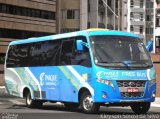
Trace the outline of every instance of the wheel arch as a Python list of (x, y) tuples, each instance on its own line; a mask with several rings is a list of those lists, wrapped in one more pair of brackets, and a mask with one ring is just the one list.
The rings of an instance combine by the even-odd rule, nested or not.
[(91, 95), (91, 91), (90, 93), (89, 89), (85, 88), (87, 87), (83, 87), (79, 90), (78, 95), (78, 100), (80, 103), (80, 99), (83, 93), (85, 92), (89, 92)]
[(32, 96), (32, 93), (29, 87), (24, 87), (23, 90), (23, 98), (25, 98), (27, 94), (27, 92), (30, 92)]

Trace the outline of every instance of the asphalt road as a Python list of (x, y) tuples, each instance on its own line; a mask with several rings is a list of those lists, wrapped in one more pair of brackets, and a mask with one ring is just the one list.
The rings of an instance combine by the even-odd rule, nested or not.
[(131, 107), (101, 107), (99, 112), (96, 114), (83, 114), (80, 109), (74, 110), (74, 111), (66, 109), (63, 104), (59, 104), (47, 103), (44, 104), (42, 109), (30, 109), (25, 106), (25, 102), (24, 100), (19, 98), (13, 97), (6, 95), (0, 88), (0, 119), (119, 119), (123, 118), (128, 119), (133, 119), (137, 118), (146, 119), (160, 119), (160, 108), (156, 107), (151, 107), (151, 108), (147, 114), (143, 115), (135, 115), (130, 108)]

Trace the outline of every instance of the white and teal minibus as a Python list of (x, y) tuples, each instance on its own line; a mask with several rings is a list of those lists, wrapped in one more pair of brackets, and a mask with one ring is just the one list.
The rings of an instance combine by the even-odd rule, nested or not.
[(112, 31), (104, 29), (88, 30), (61, 34), (23, 40), (14, 41), (10, 43), (6, 55), (5, 68), (5, 86), (8, 93), (15, 96), (21, 97), (26, 99), (26, 105), (31, 108), (34, 107), (41, 107), (45, 101), (64, 103), (65, 106), (74, 109), (80, 106), (83, 112), (88, 113), (94, 113), (98, 111), (101, 106), (130, 106), (133, 111), (138, 114), (146, 113), (149, 110), (151, 102), (155, 101), (156, 87), (156, 74), (148, 51), (149, 47), (146, 48), (139, 36), (131, 33), (118, 31)]

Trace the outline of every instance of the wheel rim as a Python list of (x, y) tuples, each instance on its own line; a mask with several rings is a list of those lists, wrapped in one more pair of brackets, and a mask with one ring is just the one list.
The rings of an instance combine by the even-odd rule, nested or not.
[(32, 100), (31, 101), (31, 96), (30, 93), (27, 97), (27, 104), (30, 105)]
[(93, 101), (91, 97), (91, 95), (90, 97), (89, 95), (85, 97), (83, 101), (83, 106), (85, 110), (91, 110), (93, 105)]

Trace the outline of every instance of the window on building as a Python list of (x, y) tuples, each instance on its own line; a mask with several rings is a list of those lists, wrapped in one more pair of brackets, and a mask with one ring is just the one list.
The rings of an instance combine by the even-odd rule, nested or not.
[(160, 27), (160, 19), (158, 18), (156, 18), (156, 27)]
[(35, 32), (29, 31), (20, 30), (8, 29), (0, 28), (0, 37), (3, 38), (10, 38), (19, 39), (23, 39), (31, 37), (38, 37), (42, 36), (53, 35), (54, 33), (39, 32)]
[(67, 19), (74, 19), (74, 14), (73, 10), (67, 10)]
[(144, 0), (140, 0), (140, 8), (143, 8), (144, 2)]
[(109, 5), (111, 8), (112, 2), (114, 0), (107, 0), (108, 7)]
[(115, 5), (116, 9), (120, 8), (119, 7), (119, 0), (116, 0)]
[(3, 4), (1, 4), (0, 7), (1, 12), (4, 13), (7, 11), (7, 5)]
[(132, 25), (130, 27), (130, 31), (134, 31), (134, 29)]
[[(63, 17), (67, 16), (65, 17), (68, 19), (79, 19), (80, 17), (80, 15), (79, 10), (67, 10), (67, 12), (63, 12)], [(66, 15), (65, 16), (65, 14), (66, 14)]]
[(153, 28), (146, 28), (146, 34), (153, 34)]
[(25, 16), (38, 18), (47, 19), (55, 20), (56, 19), (55, 16), (55, 12), (47, 11), (43, 10), (39, 10), (30, 8), (21, 7), (12, 5), (2, 4), (0, 2), (0, 13), (3, 13), (16, 15)]
[(141, 35), (142, 33), (143, 35), (143, 25), (142, 27), (141, 25), (139, 30), (141, 31), (139, 31)]
[(133, 12), (131, 12), (130, 15), (131, 20), (133, 21), (134, 17)]
[(151, 1), (146, 1), (146, 8), (153, 8), (154, 7), (154, 3)]
[(134, 1), (132, 0), (130, 2), (131, 7), (134, 7)]
[(153, 21), (153, 15), (146, 15), (146, 21)]
[(140, 21), (143, 21), (143, 14), (140, 14)]

